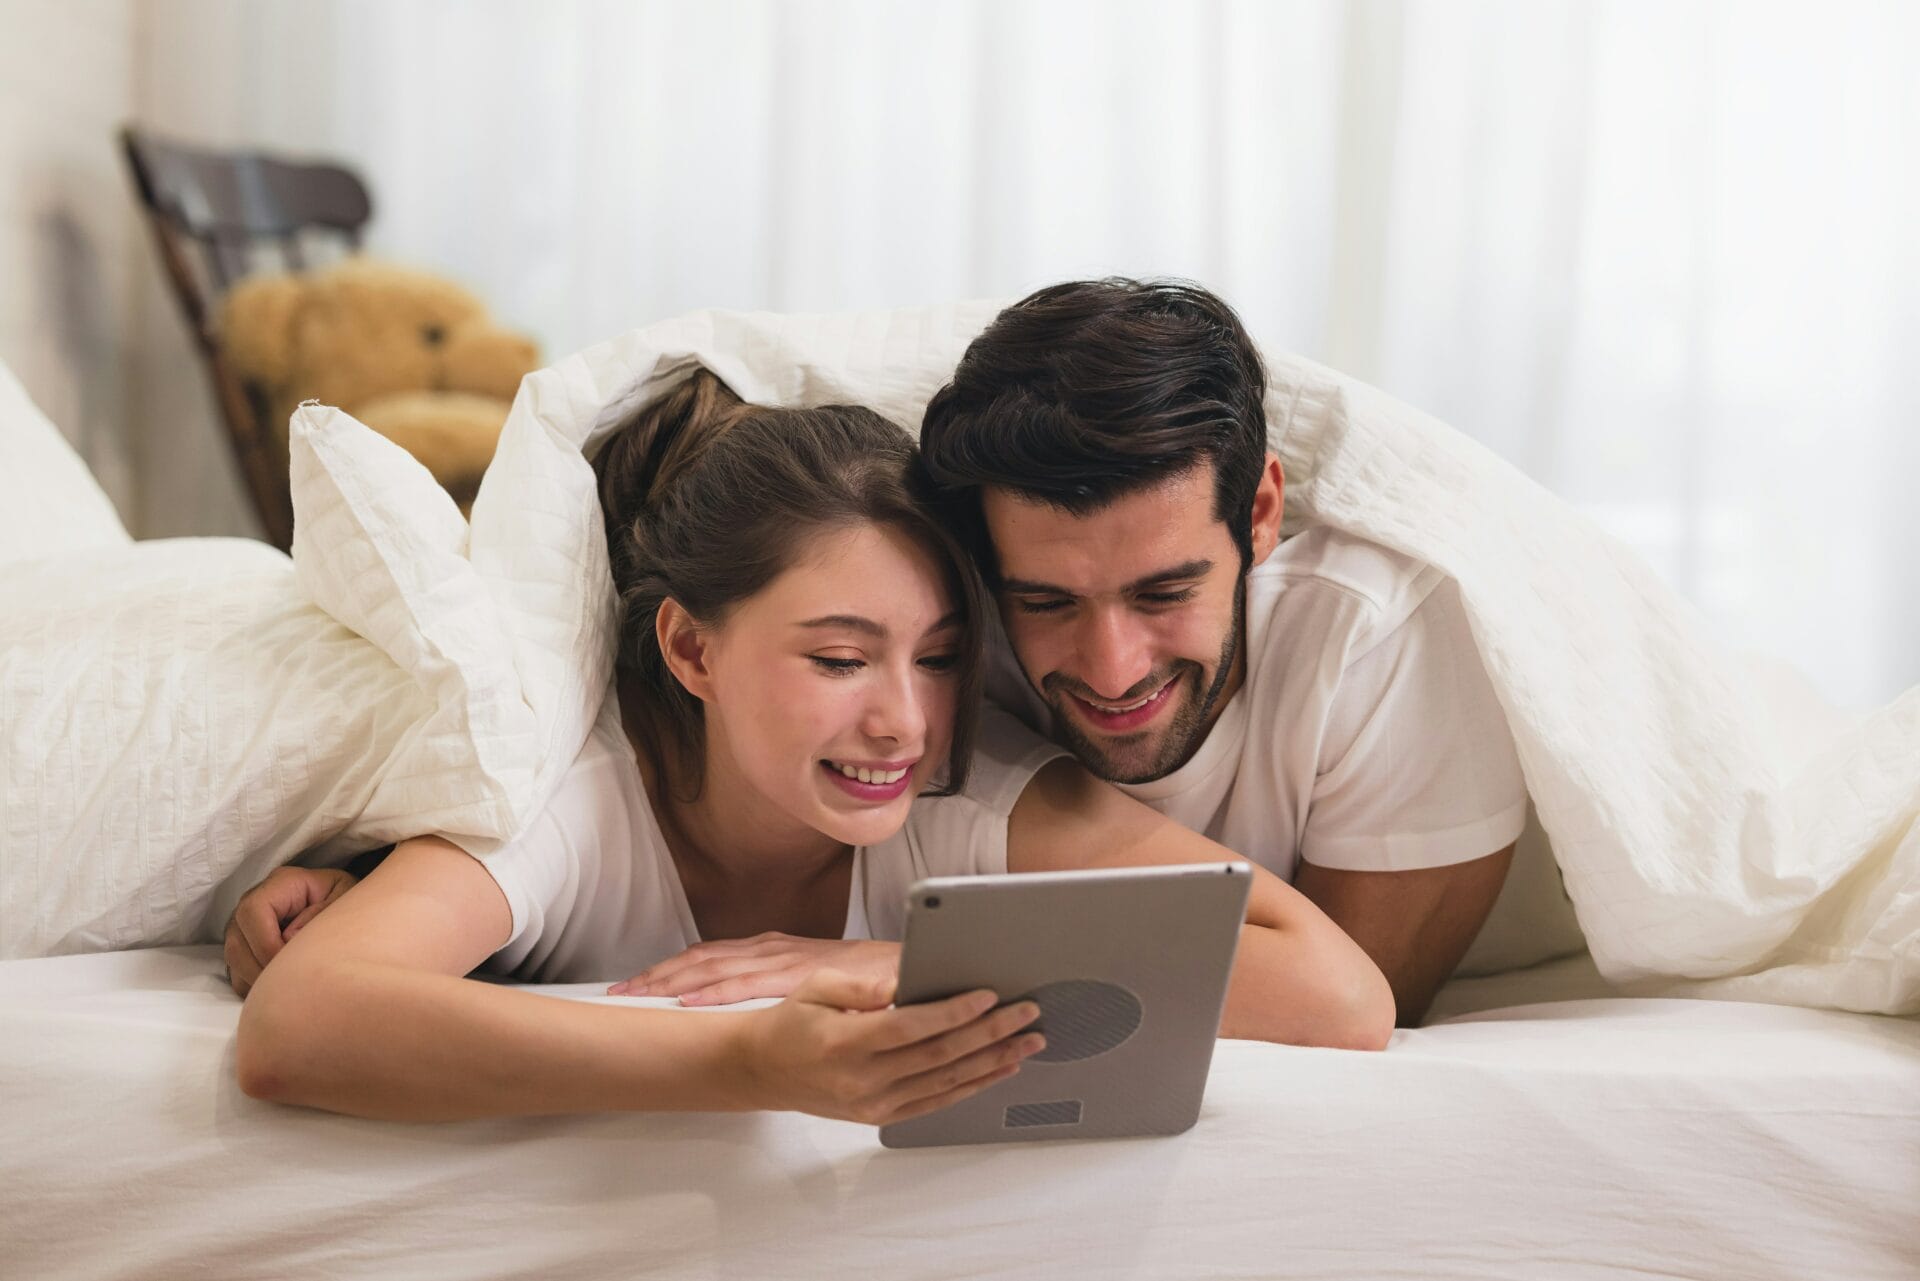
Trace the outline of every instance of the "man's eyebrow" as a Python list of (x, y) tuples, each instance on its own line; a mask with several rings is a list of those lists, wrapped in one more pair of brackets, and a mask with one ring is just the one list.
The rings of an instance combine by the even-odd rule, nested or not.
[[(1170, 582), (1203, 577), (1212, 571), (1215, 563), (1210, 559), (1202, 558), (1188, 561), (1150, 573), (1127, 584), (1122, 590), (1129, 593), (1137, 592)], [(1001, 589), (1016, 594), (1073, 597), (1076, 593), (1055, 585), (1013, 577), (1002, 577)]]
[[(856, 631), (880, 639), (886, 639), (890, 634), (887, 628), (878, 622), (858, 615), (846, 614), (834, 614), (804, 621), (796, 625), (807, 629), (831, 629)], [(935, 622), (928, 630), (928, 635), (959, 624), (963, 621), (964, 615), (956, 609)]]

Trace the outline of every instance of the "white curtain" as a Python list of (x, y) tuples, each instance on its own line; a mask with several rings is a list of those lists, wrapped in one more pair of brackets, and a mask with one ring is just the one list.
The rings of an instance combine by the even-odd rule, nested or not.
[(690, 3), (284, 1), (222, 10), (242, 30), (249, 129), (259, 141), (330, 151), (360, 163), (376, 193), (375, 251), (453, 272), (557, 355), (658, 317), (704, 306), (818, 311), (1013, 293), (1093, 272), (1193, 276), (1230, 298), (1262, 338), (1343, 367), (1477, 436), (1645, 553), (1729, 643), (1786, 656), (1846, 704), (1877, 702), (1920, 679), (1920, 377), (1910, 356), (1920, 335), (1917, 14), (1904, 3), (1338, 3), (1333, 0), (1016, 0), (915, 4), (868, 0), (724, 0)]

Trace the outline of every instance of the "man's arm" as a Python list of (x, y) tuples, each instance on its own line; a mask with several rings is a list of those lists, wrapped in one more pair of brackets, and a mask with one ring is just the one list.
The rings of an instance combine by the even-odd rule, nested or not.
[(1449, 866), (1392, 872), (1334, 870), (1301, 861), (1293, 884), (1366, 952), (1385, 975), (1394, 993), (1398, 1026), (1411, 1027), (1420, 1024), (1440, 987), (1448, 979), (1480, 929), (1501, 890), (1514, 850), (1512, 844), (1486, 857)]

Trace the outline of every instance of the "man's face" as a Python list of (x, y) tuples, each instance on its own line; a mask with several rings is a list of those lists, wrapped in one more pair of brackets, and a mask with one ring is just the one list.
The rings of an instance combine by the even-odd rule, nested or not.
[[(1029, 680), (1054, 710), (1056, 735), (1097, 775), (1116, 782), (1142, 782), (1163, 776), (1189, 759), (1240, 682), (1243, 584), (1240, 555), (1226, 524), (1213, 516), (1213, 467), (1205, 462), (1081, 517), (1005, 489), (990, 486), (982, 496), (983, 512), (1001, 570), (1000, 606), (1011, 644)], [(1264, 559), (1278, 533), (1280, 468), (1270, 456), (1253, 514), (1255, 559)]]

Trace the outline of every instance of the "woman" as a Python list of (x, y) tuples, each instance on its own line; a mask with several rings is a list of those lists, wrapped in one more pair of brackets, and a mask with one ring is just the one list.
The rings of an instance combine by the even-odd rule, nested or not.
[[(1058, 750), (998, 714), (978, 717), (976, 682), (986, 601), (967, 559), (914, 494), (913, 446), (906, 434), (865, 409), (768, 410), (746, 406), (704, 371), (624, 426), (595, 461), (623, 613), (616, 695), (531, 831), (483, 861), (434, 836), (404, 842), (361, 884), (297, 915), (276, 951), (279, 913), (229, 930), (229, 960), (265, 962), (241, 1016), (237, 1061), (241, 1086), (252, 1096), (377, 1117), (427, 1119), (588, 1110), (785, 1108), (883, 1124), (933, 1111), (1005, 1078), (1042, 1045), (1031, 1002), (994, 1010), (991, 992), (889, 1009), (900, 933), (907, 885), (924, 875), (1215, 860), (1232, 855), (1095, 780)], [(1222, 1034), (1301, 1043), (1379, 1047), (1390, 1033), (1394, 1008), (1385, 980), (1360, 949), (1288, 885), (1257, 871)], [(548, 983), (636, 975), (616, 990), (685, 996), (689, 1003), (785, 993), (776, 1007), (698, 1015), (558, 1000), (459, 978), (480, 966)]]

